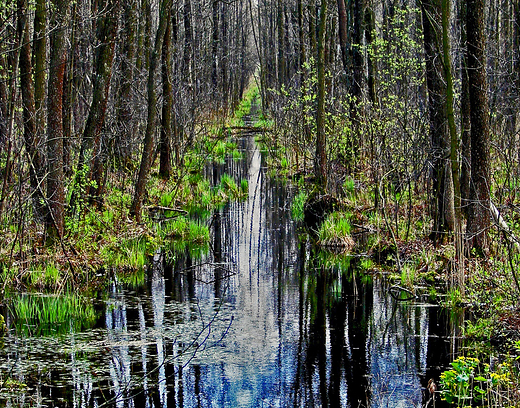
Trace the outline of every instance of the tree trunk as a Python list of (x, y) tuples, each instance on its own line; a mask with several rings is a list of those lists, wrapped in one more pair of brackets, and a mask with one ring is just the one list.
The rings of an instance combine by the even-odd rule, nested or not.
[(286, 60), (284, 42), (285, 35), (284, 33), (285, 29), (284, 16), (284, 8), (282, 0), (277, 0), (277, 46), (278, 50), (277, 79), (279, 90), (285, 82), (286, 64)]
[(319, 188), (324, 192), (327, 187), (327, 166), (326, 143), (326, 123), (325, 100), (326, 96), (325, 87), (325, 34), (327, 18), (327, 0), (321, 0), (318, 40), (317, 49), (318, 47), (318, 57), (317, 61), (318, 65), (318, 88), (317, 109), (316, 113), (317, 117), (317, 126), (316, 147), (315, 166), (316, 182)]
[(132, 87), (133, 87), (135, 66), (137, 27), (138, 23), (137, 12), (137, 0), (133, 0), (123, 2), (124, 11), (123, 16), (124, 25), (123, 32), (122, 58), (121, 63), (122, 67), (121, 72), (121, 83), (118, 100), (117, 113), (117, 129), (116, 156), (125, 166), (130, 160), (132, 143), (135, 133), (135, 122), (133, 112), (135, 108)]
[(172, 169), (172, 155), (171, 150), (172, 128), (173, 98), (171, 55), (171, 7), (167, 13), (167, 23), (162, 48), (162, 75), (163, 95), (161, 136), (159, 149), (160, 153), (160, 160), (159, 175), (166, 180), (170, 177)]
[(130, 210), (130, 216), (134, 217), (139, 223), (141, 220), (141, 209), (145, 190), (151, 166), (154, 149), (154, 135), (155, 131), (157, 96), (155, 90), (155, 79), (158, 62), (161, 51), (167, 24), (168, 13), (166, 12), (171, 6), (171, 0), (162, 0), (159, 13), (160, 18), (155, 40), (155, 44), (151, 54), (147, 88), (148, 107), (147, 120), (143, 150), (138, 178), (136, 182), (133, 200)]
[[(468, 217), (468, 211), (470, 200), (471, 161), (471, 137), (470, 106), (469, 83), (467, 62), (467, 52), (462, 56), (461, 77), (461, 166), (461, 204), (464, 215)], [(467, 13), (467, 6), (466, 1), (462, 1), (460, 6), (461, 36), (461, 47), (465, 50), (467, 46), (466, 19)]]
[(490, 225), (490, 212), (489, 208), (490, 192), (490, 161), (489, 152), (490, 142), (488, 92), (486, 73), (486, 66), (484, 24), (484, 18), (485, 4), (484, 0), (467, 0), (467, 53), (471, 119), (471, 197), (467, 227), (468, 246), (474, 248), (479, 252), (485, 252), (489, 249), (488, 232)]
[[(370, 102), (377, 104), (376, 81), (376, 64), (371, 55), (369, 54), (367, 58), (368, 77), (367, 79), (368, 91)], [(366, 7), (365, 14), (365, 29), (366, 41), (367, 45), (371, 45), (375, 39), (374, 37), (376, 28), (375, 25), (375, 18), (374, 11), (370, 7)]]
[(193, 49), (193, 34), (191, 24), (191, 4), (190, 0), (185, 0), (183, 16), (184, 20), (185, 38), (184, 50), (183, 59), (183, 75), (184, 83), (193, 85), (192, 80), (192, 69), (191, 65)]
[(455, 121), (453, 104), (454, 97), (453, 82), (451, 66), (451, 47), (449, 35), (450, 21), (450, 0), (442, 0), (442, 20), (443, 58), (444, 69), (446, 81), (446, 105), (448, 125), (450, 141), (450, 153), (451, 169), (446, 170), (451, 173), (450, 194), (448, 198), (448, 214), (453, 217), (451, 224), (451, 228), (454, 233), (454, 239), (456, 260), (458, 263), (458, 275), (452, 277), (452, 285), (459, 287), (461, 291), (464, 291), (464, 271), (462, 259), (463, 253), (463, 247), (462, 242), (460, 187), (458, 155), (458, 138)]
[[(34, 85), (35, 99), (36, 121), (36, 132), (40, 141), (44, 140), (46, 116), (45, 107), (46, 82), (47, 40), (46, 31), (47, 11), (46, 0), (36, 0), (36, 5), (34, 21), (33, 53), (34, 55)], [(43, 153), (40, 154), (43, 161)], [(41, 149), (42, 146), (37, 147)]]
[(20, 87), (22, 92), (23, 108), (24, 136), (24, 142), (28, 160), (31, 190), (31, 194), (33, 199), (34, 217), (35, 221), (43, 221), (45, 212), (43, 191), (40, 185), (40, 183), (43, 178), (43, 161), (40, 153), (38, 149), (40, 142), (37, 126), (35, 103), (35, 94), (33, 78), (32, 55), (28, 17), (27, 0), (18, 0), (18, 31), (21, 43), (19, 69), (20, 71)]
[[(109, 95), (116, 36), (119, 18), (120, 0), (103, 0), (102, 4), (97, 6), (104, 11), (97, 22), (97, 43), (94, 66), (94, 80), (92, 101), (83, 134), (77, 169), (76, 185), (75, 194), (71, 200), (71, 208), (74, 212), (78, 193), (82, 194), (86, 187), (85, 182), (92, 177), (98, 187), (103, 186), (104, 162), (102, 158), (103, 149), (102, 148), (101, 133), (104, 125)], [(97, 188), (89, 188), (88, 195), (93, 197)], [(85, 168), (91, 161), (87, 177), (85, 177)], [(100, 199), (99, 195), (96, 199)]]
[(211, 77), (213, 89), (212, 91), (217, 95), (218, 83), (218, 67), (219, 63), (218, 60), (219, 38), (219, 24), (218, 9), (220, 2), (217, 0), (213, 0), (212, 3), (212, 72)]
[[(343, 67), (347, 78), (350, 74), (348, 46), (348, 29), (349, 31), (348, 16), (347, 9), (345, 4), (345, 0), (337, 0), (338, 14), (338, 22), (339, 44), (341, 51)], [(347, 88), (349, 85), (347, 83)]]
[(450, 200), (446, 200), (446, 194), (452, 184), (450, 167), (446, 165), (449, 157), (449, 143), (448, 122), (446, 104), (446, 82), (445, 69), (443, 63), (443, 47), (441, 26), (442, 16), (441, 0), (423, 0), (421, 4), (424, 36), (424, 44), (426, 63), (426, 75), (428, 94), (430, 126), (429, 130), (431, 145), (432, 181), (433, 192), (432, 203), (433, 228), (430, 238), (436, 243), (442, 243), (445, 232), (452, 227), (452, 209), (449, 205)]
[(51, 18), (52, 26), (57, 28), (52, 31), (50, 35), (51, 44), (50, 48), (49, 81), (49, 88), (54, 91), (49, 95), (47, 111), (48, 115), (47, 121), (48, 125), (47, 154), (48, 173), (47, 180), (47, 197), (49, 208), (47, 220), (47, 232), (50, 240), (61, 239), (64, 231), (64, 205), (65, 197), (63, 163), (63, 98), (64, 76), (66, 65), (66, 58), (65, 25), (67, 18), (70, 0), (52, 0), (55, 7), (54, 13)]

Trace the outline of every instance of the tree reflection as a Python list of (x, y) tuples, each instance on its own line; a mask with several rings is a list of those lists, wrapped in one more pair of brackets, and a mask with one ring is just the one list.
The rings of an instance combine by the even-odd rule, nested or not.
[[(333, 407), (368, 405), (370, 400), (369, 381), (369, 370), (367, 362), (367, 349), (368, 322), (372, 309), (372, 286), (369, 280), (365, 280), (360, 276), (356, 275), (348, 262), (340, 266), (326, 268), (315, 250), (311, 250), (310, 259), (306, 266), (300, 269), (299, 292), (299, 338), (297, 362), (297, 374), (295, 378), (293, 406), (312, 406)], [(305, 245), (302, 245), (300, 255), (305, 259)]]

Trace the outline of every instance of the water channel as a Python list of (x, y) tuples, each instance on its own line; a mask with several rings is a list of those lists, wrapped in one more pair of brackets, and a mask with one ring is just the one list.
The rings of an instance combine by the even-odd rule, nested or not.
[(208, 170), (208, 175), (217, 179), (224, 172), (249, 181), (249, 198), (243, 202), (231, 203), (211, 216), (211, 248), (201, 256), (190, 255), (189, 250), (173, 256), (158, 252), (148, 267), (144, 285), (130, 285), (115, 278), (107, 290), (96, 298), (97, 318), (90, 329), (71, 327), (63, 332), (34, 335), (27, 331), (10, 328), (0, 350), (0, 369), (23, 385), (13, 389), (3, 385), (0, 392), (0, 403), (5, 406), (130, 407), (418, 407), (430, 404), (426, 385), (431, 377), (438, 381), (439, 372), (449, 364), (458, 346), (453, 319), (447, 312), (423, 301), (397, 301), (388, 293), (389, 285), (379, 275), (357, 273), (355, 260), (325, 267), (309, 244), (299, 238), (296, 224), (291, 220), (290, 207), (294, 189), (289, 183), (274, 180), (267, 175), (263, 157), (251, 135), (244, 135), (237, 141), (245, 157)]

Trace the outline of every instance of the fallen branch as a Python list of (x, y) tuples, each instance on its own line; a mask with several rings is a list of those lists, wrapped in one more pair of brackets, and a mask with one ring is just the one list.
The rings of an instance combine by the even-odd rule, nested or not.
[(510, 228), (505, 220), (493, 202), (490, 199), (490, 210), (492, 217), (494, 221), (501, 230), (505, 232), (505, 235), (515, 247), (520, 253), (520, 242), (516, 236), (512, 232)]
[(161, 211), (166, 212), (166, 211), (177, 212), (186, 215), (188, 215), (188, 212), (185, 210), (171, 207), (161, 206), (148, 206), (144, 208), (151, 212), (157, 212)]
[[(416, 298), (416, 295), (410, 290), (400, 286), (396, 285), (393, 286), (388, 289), (390, 294), (395, 300), (400, 301), (408, 301)], [(402, 292), (408, 293), (408, 297), (404, 298), (400, 296)]]

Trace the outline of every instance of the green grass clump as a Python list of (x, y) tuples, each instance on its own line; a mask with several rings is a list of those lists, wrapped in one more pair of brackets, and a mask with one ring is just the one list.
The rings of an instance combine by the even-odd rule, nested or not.
[(302, 190), (295, 196), (291, 208), (291, 215), (293, 220), (300, 222), (304, 220), (304, 210), (305, 202), (306, 202), (308, 198), (308, 194), (306, 191)]
[(135, 270), (141, 269), (148, 263), (148, 257), (153, 251), (155, 249), (153, 243), (148, 240), (146, 236), (136, 238), (128, 239), (108, 245), (101, 251), (101, 255), (104, 261), (108, 266), (118, 268), (129, 268)]
[(172, 239), (185, 241), (191, 244), (205, 244), (209, 242), (209, 228), (205, 225), (193, 220), (189, 220), (185, 217), (179, 217), (175, 219), (165, 224), (165, 225), (161, 230), (161, 234), (165, 237)]
[(96, 319), (96, 315), (92, 304), (91, 304), (84, 299), (74, 294), (57, 295), (47, 296), (27, 294), (14, 295), (8, 302), (9, 309), (15, 320), (15, 327), (22, 332), (26, 332), (31, 331), (32, 334), (43, 334), (55, 332), (66, 332), (70, 330), (71, 326), (76, 330), (91, 327)]
[(331, 245), (340, 247), (351, 248), (354, 244), (350, 235), (351, 229), (351, 225), (349, 220), (350, 214), (339, 212), (334, 212), (329, 215), (321, 225), (318, 232), (319, 243), (327, 246)]
[(343, 184), (343, 188), (347, 195), (347, 196), (351, 196), (354, 194), (355, 190), (355, 183), (353, 179), (347, 178)]
[(246, 179), (241, 179), (241, 184), (240, 188), (241, 192), (243, 195), (247, 195), (249, 190), (248, 180)]

